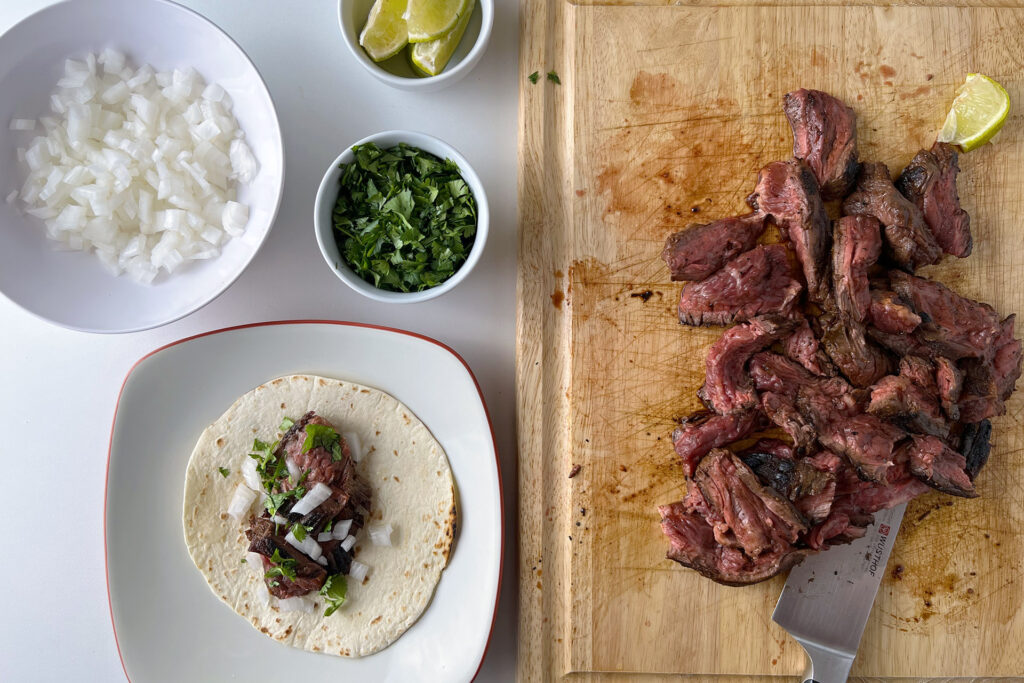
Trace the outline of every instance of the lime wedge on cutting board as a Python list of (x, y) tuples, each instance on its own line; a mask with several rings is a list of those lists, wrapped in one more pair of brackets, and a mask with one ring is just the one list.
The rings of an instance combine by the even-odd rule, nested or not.
[(965, 82), (958, 90), (937, 141), (958, 144), (965, 152), (970, 151), (985, 144), (1000, 130), (1009, 112), (1010, 100), (1008, 93), (999, 83), (984, 75), (970, 73)]
[(415, 68), (428, 75), (435, 76), (443, 71), (461, 40), (469, 23), (475, 4), (475, 0), (465, 0), (465, 6), (460, 13), (457, 23), (451, 30), (440, 38), (427, 42), (414, 43), (411, 47), (410, 58)]
[(452, 30), (456, 25), (466, 5), (466, 0), (408, 0), (408, 6), (405, 13), (405, 18), (408, 28), (408, 40), (412, 43), (426, 42), (436, 40)]
[(397, 54), (408, 42), (408, 29), (404, 15), (407, 9), (407, 0), (376, 0), (370, 11), (366, 25), (360, 35), (359, 41), (369, 56), (376, 62), (384, 61)]

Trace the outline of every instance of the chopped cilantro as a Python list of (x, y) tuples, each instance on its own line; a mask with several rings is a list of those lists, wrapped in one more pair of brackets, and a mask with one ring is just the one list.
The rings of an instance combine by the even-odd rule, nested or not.
[(278, 429), (283, 432), (287, 432), (295, 423), (292, 419), (286, 416), (283, 419)]
[(323, 531), (326, 533), (331, 531), (333, 527), (334, 523), (334, 519), (331, 519), (325, 526)]
[(319, 447), (331, 453), (333, 461), (339, 461), (343, 459), (343, 454), (340, 437), (336, 430), (329, 426), (316, 424), (308, 424), (306, 427), (306, 438), (303, 445), (302, 453), (306, 453), (315, 448)]
[(531, 83), (535, 84), (538, 82), (539, 76), (539, 71), (535, 71), (529, 75), (528, 79)]
[(243, 557), (240, 561), (240, 563), (245, 564), (247, 564), (247, 560), (244, 558)]
[(324, 613), (324, 616), (329, 616), (335, 612), (345, 601), (347, 590), (347, 581), (345, 576), (341, 574), (336, 574), (328, 577), (319, 593), (325, 598), (325, 602), (328, 606)]
[(276, 548), (270, 560), (274, 566), (264, 574), (266, 578), (271, 578), (281, 576), (293, 581), (297, 578), (296, 570), (297, 562), (295, 559), (282, 557)]
[(292, 526), (291, 531), (297, 541), (302, 542), (307, 538), (307, 530), (302, 524), (296, 523)]
[(290, 498), (298, 496), (299, 489), (293, 489), (288, 491), (273, 493), (275, 492), (268, 493), (264, 502), (264, 506), (271, 516), (275, 515), (282, 505)]
[(230, 469), (223, 467), (218, 467), (218, 470), (222, 477), (227, 478), (230, 473)]
[(353, 147), (355, 162), (342, 165), (339, 192), (332, 215), (336, 240), (343, 259), (359, 277), (383, 290), (403, 292), (421, 291), (436, 286), (451, 277), (465, 262), (474, 242), (477, 226), (477, 204), (456, 163), (403, 143), (387, 149), (368, 143)]
[(561, 83), (560, 79), (556, 71), (552, 70), (547, 73), (547, 80), (548, 80), (558, 85), (562, 84)]

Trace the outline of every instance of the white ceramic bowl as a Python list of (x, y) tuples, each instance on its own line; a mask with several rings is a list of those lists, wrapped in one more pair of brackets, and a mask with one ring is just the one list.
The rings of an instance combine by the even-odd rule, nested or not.
[(109, 47), (126, 52), (133, 64), (148, 63), (159, 69), (192, 66), (208, 81), (221, 84), (234, 102), (234, 112), (261, 167), (252, 184), (239, 188), (239, 200), (250, 206), (250, 219), (243, 236), (228, 241), (218, 258), (186, 265), (170, 276), (162, 275), (151, 286), (136, 284), (126, 274), (116, 278), (105, 271), (93, 253), (57, 251), (46, 238), (41, 221), (22, 214), (17, 207), (0, 202), (0, 291), (30, 313), (63, 326), (84, 331), (108, 333), (143, 330), (165, 324), (189, 314), (217, 297), (242, 273), (264, 241), (276, 216), (283, 188), (284, 157), (281, 133), (273, 102), (257, 70), (239, 46), (212, 23), (192, 11), (165, 0), (70, 0), (42, 9), (0, 36), (0, 195), (21, 188), (26, 170), (17, 161), (16, 148), (26, 147), (34, 134), (7, 130), (10, 118), (36, 118), (49, 113), (49, 96), (63, 70), (64, 59)]
[(380, 63), (371, 60), (359, 43), (359, 36), (365, 24), (374, 0), (339, 0), (339, 20), (343, 37), (351, 53), (362, 66), (381, 81), (393, 87), (406, 90), (429, 91), (439, 90), (460, 80), (474, 68), (486, 50), (492, 30), (494, 14), (494, 0), (476, 0), (473, 16), (460, 43), (446, 68), (438, 76), (424, 77), (417, 74), (409, 62), (406, 48), (390, 59)]
[[(423, 133), (396, 130), (374, 134), (352, 144), (336, 159), (325, 173), (316, 195), (314, 221), (317, 241), (327, 264), (342, 282), (361, 294), (375, 300), (390, 303), (415, 303), (435, 298), (451, 290), (467, 277), (481, 257), (487, 239), (489, 223), (489, 209), (485, 191), (479, 178), (466, 159), (447, 143)], [(477, 205), (477, 229), (473, 245), (464, 263), (452, 276), (437, 286), (418, 292), (395, 292), (379, 289), (361, 278), (346, 264), (339, 251), (334, 234), (332, 214), (338, 196), (341, 165), (354, 161), (352, 147), (372, 142), (383, 148), (392, 147), (402, 142), (421, 149), (443, 159), (450, 159), (457, 164), (461, 175), (472, 191)]]

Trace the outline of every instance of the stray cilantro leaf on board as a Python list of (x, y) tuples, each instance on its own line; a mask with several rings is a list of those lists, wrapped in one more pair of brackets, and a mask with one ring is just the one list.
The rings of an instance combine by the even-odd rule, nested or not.
[(417, 292), (439, 285), (453, 275), (467, 259), (476, 235), (477, 221), (476, 202), (457, 165), (404, 143), (387, 149), (369, 143), (353, 147), (354, 162), (342, 165), (339, 193), (332, 215), (336, 241), (343, 259), (359, 277), (380, 289), (401, 292)]
[(535, 71), (528, 76), (528, 80), (532, 83), (535, 84), (538, 82), (539, 78), (539, 72)]
[(556, 71), (552, 70), (547, 73), (547, 80), (548, 80), (558, 85), (562, 84), (561, 83), (560, 79)]

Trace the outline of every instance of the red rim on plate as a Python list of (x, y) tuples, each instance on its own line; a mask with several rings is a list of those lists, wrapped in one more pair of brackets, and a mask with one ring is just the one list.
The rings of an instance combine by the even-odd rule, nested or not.
[(490, 629), (485, 646), (473, 678), (478, 676), (493, 636), (501, 590), (505, 543), (505, 523), (501, 465), (492, 421), (479, 383), (467, 362), (454, 349), (435, 339), (418, 333), (374, 324), (314, 319), (259, 322), (233, 326), (193, 335), (164, 345), (146, 354), (133, 364), (122, 382), (119, 392), (111, 427), (105, 476), (103, 522), (104, 568), (109, 610), (117, 651), (126, 679), (130, 680), (121, 650), (114, 618), (110, 588), (107, 546), (107, 496), (109, 488), (109, 470), (114, 431), (123, 391), (128, 379), (143, 361), (169, 348), (197, 339), (222, 333), (251, 328), (270, 326), (316, 324), (365, 328), (395, 333), (419, 339), (435, 345), (450, 353), (463, 365), (477, 390), (487, 421), (494, 450), (499, 493), (499, 519), (501, 524), (498, 578)]

